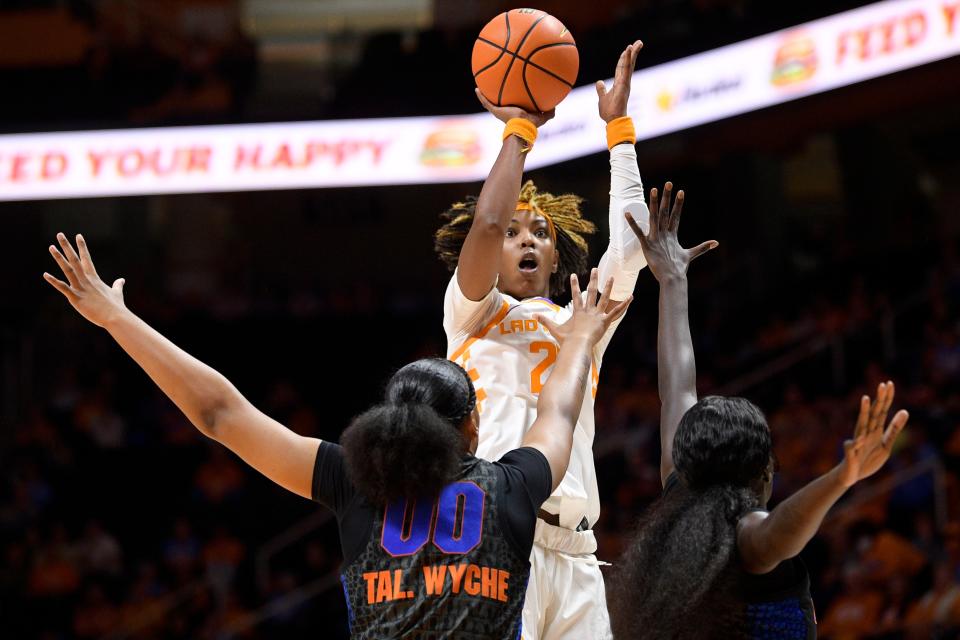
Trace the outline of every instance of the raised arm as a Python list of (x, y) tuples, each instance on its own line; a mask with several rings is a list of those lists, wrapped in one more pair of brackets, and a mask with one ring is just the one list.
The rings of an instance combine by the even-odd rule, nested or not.
[(646, 264), (640, 244), (625, 222), (624, 213), (629, 211), (642, 228), (648, 227), (649, 214), (644, 198), (644, 190), (638, 166), (635, 146), (636, 136), (632, 119), (627, 115), (633, 73), (638, 53), (644, 44), (637, 40), (623, 51), (618, 61), (612, 87), (608, 90), (601, 80), (596, 83), (599, 116), (607, 123), (607, 142), (610, 154), (609, 245), (599, 261), (600, 279), (604, 282), (610, 277), (614, 278), (615, 286), (611, 296), (613, 300), (622, 300), (632, 294), (639, 274)]
[(613, 281), (608, 280), (601, 296), (597, 301), (598, 270), (593, 268), (585, 301), (582, 297), (576, 274), (571, 275), (571, 292), (573, 304), (573, 317), (561, 326), (540, 315), (539, 320), (561, 344), (558, 359), (539, 396), (537, 407), (537, 417), (523, 439), (523, 445), (535, 448), (542, 452), (550, 465), (553, 491), (559, 485), (566, 472), (571, 452), (574, 428), (579, 415), (592, 362), (593, 349), (611, 323), (623, 315), (633, 298), (609, 304)]
[(649, 234), (645, 234), (629, 212), (625, 214), (628, 223), (640, 241), (651, 271), (660, 284), (658, 338), (658, 385), (661, 404), (661, 477), (663, 484), (674, 469), (672, 454), (673, 439), (682, 417), (697, 401), (695, 360), (688, 316), (688, 297), (686, 273), (692, 259), (719, 245), (716, 241), (708, 241), (689, 249), (682, 248), (676, 235), (684, 200), (684, 191), (679, 191), (671, 209), (672, 184), (668, 181), (664, 187), (662, 202), (656, 189), (651, 189)]
[(62, 233), (57, 238), (62, 252), (52, 245), (48, 248), (68, 281), (64, 282), (45, 272), (44, 278), (67, 298), (71, 305), (87, 320), (107, 330), (125, 352), (135, 360), (158, 386), (183, 412), (199, 431), (224, 445), (261, 473), (281, 486), (303, 497), (310, 498), (314, 464), (320, 440), (298, 435), (256, 409), (224, 376), (179, 348), (131, 312), (124, 304), (122, 277), (109, 287), (98, 276), (83, 236), (77, 235), (77, 251)]
[(872, 404), (867, 396), (862, 396), (860, 411), (853, 439), (844, 442), (844, 459), (838, 466), (813, 481), (781, 503), (771, 512), (753, 512), (744, 516), (738, 523), (738, 549), (744, 568), (751, 573), (766, 573), (773, 570), (779, 563), (800, 553), (817, 532), (827, 512), (853, 484), (875, 473), (890, 457), (895, 440), (905, 426), (909, 416), (905, 410), (898, 411), (885, 430), (883, 426), (894, 397), (894, 386), (892, 382), (879, 384), (876, 399)]
[[(500, 268), (500, 262), (505, 234), (516, 208), (521, 186), (521, 180), (529, 143), (517, 135), (508, 135), (503, 141), (501, 150), (482, 188), (477, 204), (475, 216), (460, 253), (457, 272), (458, 284), (464, 295), (471, 300), (481, 300), (495, 284)], [(506, 123), (515, 118), (527, 120), (535, 127), (539, 127), (555, 115), (553, 111), (541, 114), (531, 114), (515, 107), (495, 107), (477, 89), (477, 95), (484, 107), (500, 120)]]

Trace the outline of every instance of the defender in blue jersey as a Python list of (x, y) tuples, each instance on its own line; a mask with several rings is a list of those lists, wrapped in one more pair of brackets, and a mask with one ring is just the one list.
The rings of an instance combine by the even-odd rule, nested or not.
[(354, 638), (519, 639), (537, 511), (563, 478), (569, 460), (574, 428), (588, 379), (592, 350), (605, 331), (626, 310), (627, 303), (609, 303), (612, 280), (597, 302), (597, 271), (593, 271), (585, 301), (573, 276), (574, 316), (560, 328), (548, 320), (544, 323), (562, 343), (557, 368), (539, 396), (537, 418), (521, 444), (492, 463), (475, 457), (480, 425), (476, 393), (470, 375), (456, 363), (440, 359), (419, 360), (400, 369), (388, 382), (382, 403), (356, 418), (341, 438), (342, 446), (322, 442), (317, 455), (312, 497), (337, 513), (344, 558), (342, 580)]
[(694, 354), (688, 321), (686, 272), (691, 260), (717, 245), (711, 240), (689, 250), (678, 245), (677, 230), (683, 202), (682, 190), (670, 208), (672, 184), (667, 183), (661, 203), (656, 190), (651, 191), (649, 234), (644, 234), (627, 213), (628, 221), (641, 242), (649, 266), (660, 285), (658, 347), (659, 388), (661, 399), (661, 477), (665, 487), (662, 496), (646, 513), (617, 570), (609, 602), (615, 637), (660, 640), (696, 639), (809, 640), (817, 636), (808, 572), (797, 555), (815, 534), (828, 510), (852, 484), (877, 472), (890, 456), (895, 439), (909, 418), (902, 410), (883, 428), (894, 394), (893, 383), (880, 384), (875, 403), (863, 395), (854, 437), (846, 442), (843, 462), (768, 512), (767, 508), (775, 466), (769, 429), (761, 410), (743, 398), (713, 397), (697, 398)]
[(383, 403), (358, 416), (344, 433), (342, 446), (298, 435), (254, 408), (224, 376), (184, 352), (132, 313), (123, 302), (123, 278), (109, 286), (99, 278), (83, 236), (77, 236), (76, 250), (62, 233), (49, 249), (67, 281), (43, 274), (84, 318), (105, 329), (204, 434), (218, 441), (276, 483), (297, 494), (323, 503), (337, 513), (345, 561), (342, 576), (354, 638), (509, 639), (518, 638), (537, 511), (567, 472), (575, 422), (581, 408), (595, 345), (631, 302), (611, 303), (612, 278), (598, 299), (597, 270), (592, 273), (586, 297), (581, 295), (574, 275), (571, 279), (574, 303), (573, 317), (561, 326), (541, 320), (562, 345), (554, 371), (539, 397), (537, 418), (520, 447), (491, 463), (474, 458), (480, 421), (472, 380), (463, 369), (448, 360), (424, 359), (403, 367), (389, 382)]

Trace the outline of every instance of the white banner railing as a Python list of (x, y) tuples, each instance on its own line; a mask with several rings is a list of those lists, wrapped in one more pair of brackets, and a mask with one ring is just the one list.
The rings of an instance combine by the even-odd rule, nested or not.
[[(422, 117), (6, 135), (0, 136), (0, 201), (170, 193), (257, 190), (474, 181), (483, 179), (499, 150), (500, 123), (485, 113), (452, 117)], [(639, 139), (646, 139), (844, 86), (960, 54), (960, 0), (888, 0), (636, 72), (629, 109), (636, 122)], [(605, 147), (604, 124), (598, 117), (593, 86), (576, 88), (559, 107), (557, 117), (545, 126), (526, 167), (533, 169), (602, 151)]]

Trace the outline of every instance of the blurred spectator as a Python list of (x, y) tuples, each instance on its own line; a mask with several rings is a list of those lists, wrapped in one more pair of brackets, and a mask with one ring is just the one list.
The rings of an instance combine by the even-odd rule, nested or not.
[(105, 530), (98, 520), (90, 519), (85, 526), (83, 536), (75, 545), (74, 550), (83, 571), (88, 575), (115, 578), (121, 574), (122, 568), (122, 552), (120, 546), (115, 537)]
[(32, 567), (28, 579), (28, 591), (29, 595), (38, 597), (65, 596), (75, 593), (80, 586), (81, 574), (70, 550), (66, 528), (59, 524), (54, 527), (49, 539), (43, 547), (36, 551)]
[(200, 557), (200, 542), (194, 535), (192, 527), (187, 517), (181, 516), (176, 519), (171, 535), (163, 546), (163, 556), (165, 564), (180, 585), (184, 584), (192, 578)]
[(210, 539), (204, 546), (202, 553), (203, 562), (206, 568), (207, 577), (219, 600), (224, 603), (228, 598), (236, 572), (245, 554), (245, 546), (241, 540), (234, 536), (222, 525), (217, 525)]
[(910, 638), (933, 638), (936, 632), (957, 631), (960, 627), (960, 586), (954, 577), (954, 568), (948, 563), (941, 563), (934, 567), (934, 580), (932, 588), (912, 605), (906, 617), (905, 624)]
[(843, 580), (843, 591), (831, 604), (818, 630), (819, 635), (837, 640), (846, 640), (864, 637), (878, 628), (884, 600), (883, 594), (870, 586), (862, 570), (854, 565), (849, 565), (844, 569)]
[(79, 638), (99, 638), (114, 630), (119, 620), (119, 609), (109, 601), (100, 586), (94, 583), (85, 588), (73, 617), (73, 632)]
[(901, 637), (907, 607), (909, 603), (909, 581), (901, 576), (896, 576), (888, 583), (885, 600), (878, 624), (872, 636), (877, 638), (890, 639)]
[(228, 450), (216, 443), (208, 447), (209, 459), (199, 467), (195, 475), (194, 482), (202, 498), (209, 503), (217, 504), (237, 498), (241, 492), (246, 481), (245, 471)]
[(896, 576), (914, 577), (929, 561), (919, 550), (902, 537), (889, 530), (882, 530), (873, 535), (864, 535), (857, 542), (858, 549), (863, 549), (860, 558), (860, 564), (871, 580), (878, 584), (887, 582)]
[(114, 449), (122, 447), (126, 442), (126, 424), (122, 417), (114, 411), (115, 402), (114, 393), (115, 382), (110, 374), (103, 374), (94, 390), (89, 394), (82, 397), (75, 408), (75, 423), (80, 430), (89, 437), (93, 444), (102, 449)]

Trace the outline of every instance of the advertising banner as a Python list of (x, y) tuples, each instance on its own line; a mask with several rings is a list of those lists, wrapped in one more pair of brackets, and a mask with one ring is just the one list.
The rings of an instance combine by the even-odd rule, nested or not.
[[(482, 181), (499, 151), (502, 124), (485, 113), (460, 116), (398, 118), (0, 135), (0, 201), (154, 194)], [(960, 54), (960, 0), (889, 0), (639, 71), (634, 75), (629, 110), (636, 124), (639, 141), (874, 78)], [(526, 167), (540, 168), (605, 150), (604, 122), (598, 117), (593, 84), (574, 89), (558, 108), (556, 118), (543, 127)]]

